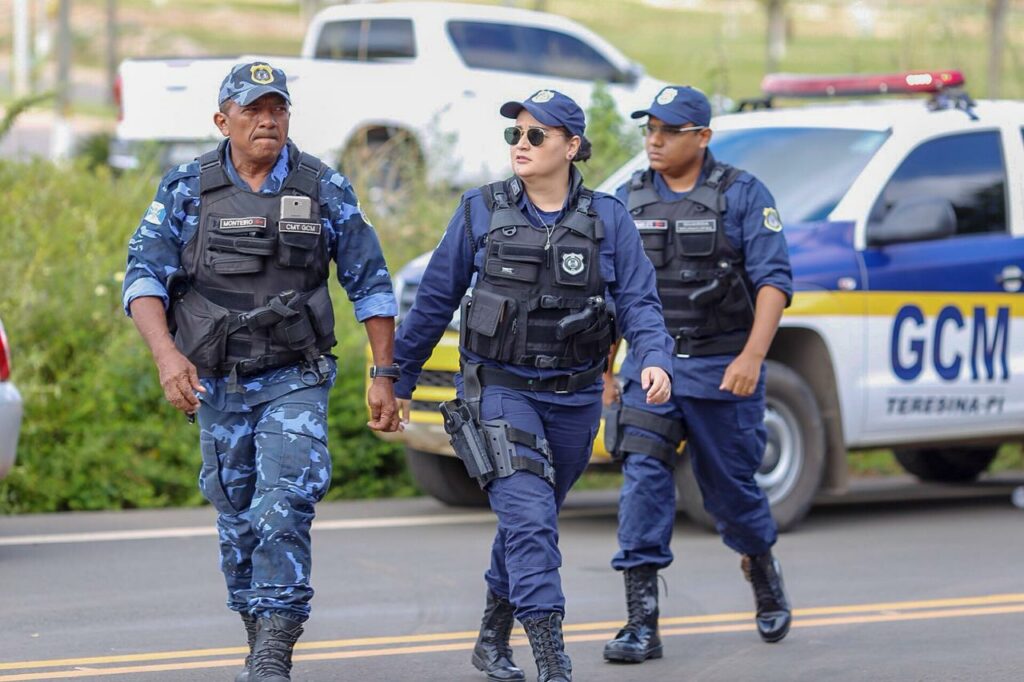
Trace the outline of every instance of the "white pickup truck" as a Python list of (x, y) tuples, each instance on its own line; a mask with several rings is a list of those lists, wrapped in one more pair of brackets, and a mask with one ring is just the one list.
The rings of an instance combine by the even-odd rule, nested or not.
[(597, 80), (606, 83), (622, 114), (642, 107), (662, 85), (597, 35), (570, 20), (545, 13), (510, 8), (438, 3), (394, 3), (330, 7), (311, 20), (300, 57), (239, 56), (234, 58), (125, 60), (120, 67), (118, 87), (121, 117), (110, 153), (110, 164), (119, 168), (135, 167), (141, 142), (163, 142), (164, 162), (171, 164), (190, 160), (220, 137), (212, 121), (221, 80), (233, 64), (263, 58), (286, 72), (294, 104), (290, 135), (300, 148), (334, 165), (353, 152), (376, 158), (392, 150), (425, 162), (428, 180), (463, 185), (478, 184), (506, 174), (508, 162), (501, 140), (502, 121), (496, 111), (503, 101), (523, 98), (542, 87), (560, 90), (585, 105)]

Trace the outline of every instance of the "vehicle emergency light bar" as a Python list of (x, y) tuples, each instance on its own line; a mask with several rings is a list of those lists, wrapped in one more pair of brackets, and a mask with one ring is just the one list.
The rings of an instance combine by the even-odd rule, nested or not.
[(963, 86), (965, 80), (961, 71), (917, 71), (898, 74), (833, 75), (771, 74), (765, 76), (760, 86), (767, 97), (788, 97), (797, 98), (859, 96), (895, 94), (934, 94), (950, 88)]

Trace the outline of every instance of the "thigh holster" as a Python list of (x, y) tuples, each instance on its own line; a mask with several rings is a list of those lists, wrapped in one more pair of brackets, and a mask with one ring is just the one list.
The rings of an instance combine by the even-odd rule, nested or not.
[[(510, 476), (518, 470), (525, 470), (540, 477), (553, 486), (555, 482), (551, 451), (546, 439), (513, 426), (505, 420), (482, 421), (482, 429), (487, 439), (495, 471), (490, 480), (480, 480), (481, 488), (495, 478)], [(541, 453), (544, 458), (543, 462), (516, 454), (516, 444), (520, 444)]]
[[(606, 449), (616, 462), (623, 460), (627, 454), (634, 453), (649, 455), (659, 460), (670, 468), (675, 469), (678, 446), (685, 436), (685, 431), (681, 422), (654, 414), (641, 409), (625, 406), (619, 401), (604, 409), (605, 420), (604, 429)], [(639, 428), (657, 435), (663, 440), (645, 437), (626, 432), (626, 426)]]
[[(518, 470), (528, 471), (540, 477), (553, 486), (555, 481), (551, 450), (545, 438), (517, 428), (503, 420), (492, 420), (482, 421), (477, 418), (469, 402), (458, 398), (451, 401), (443, 402), (440, 407), (444, 422), (444, 426), (456, 455), (463, 461), (468, 473), (483, 488), (494, 479), (510, 476)], [(517, 454), (516, 444), (520, 444), (541, 453), (545, 461), (540, 461)]]

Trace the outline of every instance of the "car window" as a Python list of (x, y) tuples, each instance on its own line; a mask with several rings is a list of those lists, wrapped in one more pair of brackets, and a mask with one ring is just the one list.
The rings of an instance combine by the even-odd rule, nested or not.
[(366, 51), (366, 60), (371, 61), (386, 59), (410, 59), (416, 57), (416, 52), (412, 21), (407, 19), (375, 19), (370, 21)]
[(315, 52), (316, 58), (358, 61), (373, 61), (415, 58), (416, 50), (412, 21), (408, 19), (392, 19), (355, 20), (332, 22), (324, 25)]
[(315, 58), (342, 60), (357, 60), (359, 56), (359, 50), (364, 22), (360, 20), (340, 21), (327, 23), (323, 25), (315, 51)]
[(788, 224), (826, 219), (871, 158), (888, 136), (888, 132), (842, 129), (786, 127), (760, 127), (754, 128), (718, 131), (714, 133), (710, 147), (716, 158), (751, 173), (765, 184), (774, 197), (784, 223)]
[(880, 195), (870, 214), (869, 227), (881, 224), (890, 210), (901, 200), (931, 197), (946, 199), (952, 204), (956, 217), (956, 236), (1005, 232), (1007, 228), (1006, 211), (1006, 174), (998, 131), (982, 131), (945, 136), (927, 141), (915, 148), (900, 165)]
[(602, 80), (608, 82), (621, 82), (625, 77), (616, 67), (590, 45), (570, 35), (548, 29), (490, 22), (450, 21), (447, 27), (450, 38), (464, 63), (471, 68), (527, 73), (532, 75), (584, 80)]
[(525, 71), (527, 65), (522, 54), (519, 53), (511, 26), (487, 22), (449, 21), (447, 27), (448, 33), (456, 49), (464, 63), (471, 68), (513, 71)]
[(555, 77), (593, 81), (617, 82), (622, 79), (619, 71), (593, 48), (577, 38), (555, 31), (535, 28), (519, 27), (519, 31), (526, 53), (532, 56), (535, 74)]

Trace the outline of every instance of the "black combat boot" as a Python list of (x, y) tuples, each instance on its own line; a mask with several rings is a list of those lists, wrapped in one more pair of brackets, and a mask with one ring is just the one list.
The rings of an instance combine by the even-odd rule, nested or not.
[(245, 612), (239, 612), (246, 630), (249, 652), (245, 660), (244, 669), (236, 675), (235, 682), (249, 682), (253, 650), (255, 645), (258, 620), (252, 615)]
[(662, 645), (658, 631), (659, 608), (658, 604), (657, 567), (650, 565), (644, 565), (623, 570), (625, 585), (628, 619), (626, 624), (615, 637), (604, 646), (604, 660), (619, 662), (639, 663), (652, 658), (661, 658), (663, 654)]
[(521, 622), (529, 639), (538, 669), (538, 682), (572, 682), (572, 667), (570, 659), (564, 650), (564, 642), (562, 630), (562, 616), (557, 613), (552, 613), (547, 616), (529, 619)]
[(756, 623), (759, 634), (765, 642), (772, 643), (782, 640), (788, 633), (791, 622), (790, 606), (785, 591), (780, 563), (769, 552), (758, 555), (744, 555), (741, 561), (741, 568), (746, 578), (752, 585), (756, 606)]
[(511, 631), (514, 623), (514, 608), (508, 600), (497, 596), (492, 591), (488, 590), (485, 610), (479, 634), (472, 656), (472, 662), (475, 667), (487, 674), (489, 682), (512, 682), (525, 680), (524, 671), (516, 667), (512, 658), (513, 653), (509, 643)]
[(290, 682), (290, 672), (292, 665), (292, 654), (295, 643), (303, 631), (302, 623), (290, 619), (278, 614), (259, 618), (250, 671), (249, 682)]

